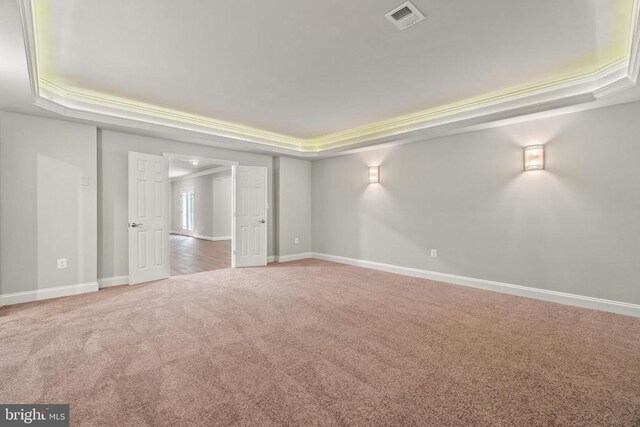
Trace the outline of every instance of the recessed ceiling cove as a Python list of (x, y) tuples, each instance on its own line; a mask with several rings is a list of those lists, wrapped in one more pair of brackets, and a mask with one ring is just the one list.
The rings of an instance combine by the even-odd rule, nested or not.
[(236, 0), (232, 1), (166, 0), (106, 1), (90, 0), (20, 0), (32, 87), (37, 104), (66, 115), (108, 123), (237, 140), (297, 153), (312, 153), (349, 148), (431, 128), (503, 118), (587, 101), (636, 84), (638, 63), (638, 0), (550, 0), (528, 1), (498, 0), (415, 0), (411, 2), (427, 19), (400, 32), (384, 15), (404, 3), (398, 0), (356, 1)]

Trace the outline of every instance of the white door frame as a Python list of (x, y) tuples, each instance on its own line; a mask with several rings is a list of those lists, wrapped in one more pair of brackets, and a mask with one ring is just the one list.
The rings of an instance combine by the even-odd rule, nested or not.
[(205, 162), (214, 163), (221, 166), (234, 166), (240, 164), (236, 161), (232, 161), (212, 158), (195, 155), (186, 155), (173, 153), (163, 152), (163, 157), (170, 159), (177, 159), (181, 160), (190, 161), (195, 160)]

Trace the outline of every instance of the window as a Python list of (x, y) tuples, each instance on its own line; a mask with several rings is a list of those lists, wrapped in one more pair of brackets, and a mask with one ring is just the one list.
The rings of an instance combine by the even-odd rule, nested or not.
[(181, 229), (183, 231), (194, 232), (194, 207), (195, 197), (194, 190), (191, 188), (187, 189), (182, 189), (180, 192), (180, 207)]

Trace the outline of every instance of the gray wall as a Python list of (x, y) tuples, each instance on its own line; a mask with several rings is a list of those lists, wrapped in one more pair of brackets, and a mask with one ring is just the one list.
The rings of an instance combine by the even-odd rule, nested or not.
[(231, 171), (217, 173), (213, 175), (213, 227), (212, 237), (216, 238), (231, 237), (232, 233), (232, 182)]
[(172, 182), (172, 194), (171, 198), (172, 202), (172, 210), (171, 215), (172, 231), (180, 232), (180, 189), (193, 188), (195, 193), (194, 232), (195, 235), (212, 236), (213, 228), (213, 180), (210, 174), (190, 179), (181, 180)]
[(195, 194), (195, 227), (194, 234), (199, 236), (217, 238), (231, 236), (231, 227), (232, 205), (231, 192), (232, 186), (230, 170), (188, 179), (178, 179), (172, 182), (172, 231), (180, 232), (180, 190), (186, 188), (194, 188)]
[[(500, 127), (455, 136), (316, 161), (312, 165), (313, 250), (317, 252), (539, 288), (640, 304), (640, 169), (640, 102)], [(546, 143), (547, 170), (534, 172), (522, 172), (522, 146)], [(367, 166), (380, 163), (381, 183), (369, 185)], [(430, 248), (438, 249), (438, 258), (430, 258)]]
[[(640, 267), (640, 171), (636, 164), (640, 154), (640, 102), (511, 125), (396, 147), (372, 150), (313, 162), (279, 157), (274, 170), (272, 157), (107, 131), (97, 131), (93, 126), (0, 112), (0, 294), (96, 281), (96, 277), (127, 276), (127, 151), (161, 154), (167, 152), (238, 161), (242, 164), (267, 167), (281, 189), (277, 192), (278, 226), (275, 234), (274, 208), (269, 213), (269, 255), (277, 253), (284, 256), (312, 250), (317, 252), (640, 304), (640, 288), (637, 284)], [(522, 146), (537, 143), (547, 144), (547, 171), (522, 173)], [(367, 165), (381, 164), (381, 184), (367, 184)], [(69, 268), (59, 271), (55, 266), (56, 258), (67, 257)], [(438, 258), (429, 258), (429, 249), (438, 249)], [(269, 202), (274, 193), (270, 179)], [(297, 235), (300, 245), (292, 244)]]
[[(179, 154), (238, 162), (242, 165), (267, 167), (269, 176), (272, 176), (273, 157), (269, 156), (228, 150), (187, 143), (110, 131), (100, 130), (98, 134), (99, 188), (98, 210), (99, 214), (98, 241), (98, 277), (103, 278), (124, 276), (128, 275), (127, 209), (127, 152), (132, 151), (160, 155), (167, 153)], [(274, 255), (275, 248), (273, 212), (269, 209), (267, 226), (268, 240), (268, 255)], [(271, 205), (274, 184), (269, 179), (268, 186), (268, 201)]]
[[(276, 227), (278, 239), (277, 244), (277, 254), (283, 256), (311, 252), (311, 165), (310, 161), (283, 157), (278, 157), (275, 163), (276, 198), (277, 210)], [(299, 243), (294, 243), (297, 236)]]
[[(97, 282), (97, 173), (96, 128), (92, 126), (2, 112), (0, 120), (0, 294), (28, 291), (46, 288)], [(67, 258), (67, 269), (58, 269), (56, 263), (58, 258)]]

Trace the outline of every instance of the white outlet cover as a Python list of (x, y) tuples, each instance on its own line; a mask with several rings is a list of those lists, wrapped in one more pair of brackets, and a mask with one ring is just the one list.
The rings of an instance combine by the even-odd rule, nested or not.
[(437, 258), (437, 250), (435, 249), (431, 249), (431, 257), (433, 258)]
[(294, 242), (295, 244), (299, 244), (299, 238), (295, 237), (297, 238), (294, 238)]
[(66, 258), (64, 259), (57, 259), (57, 268), (59, 269), (63, 269), (67, 268), (67, 260)]

